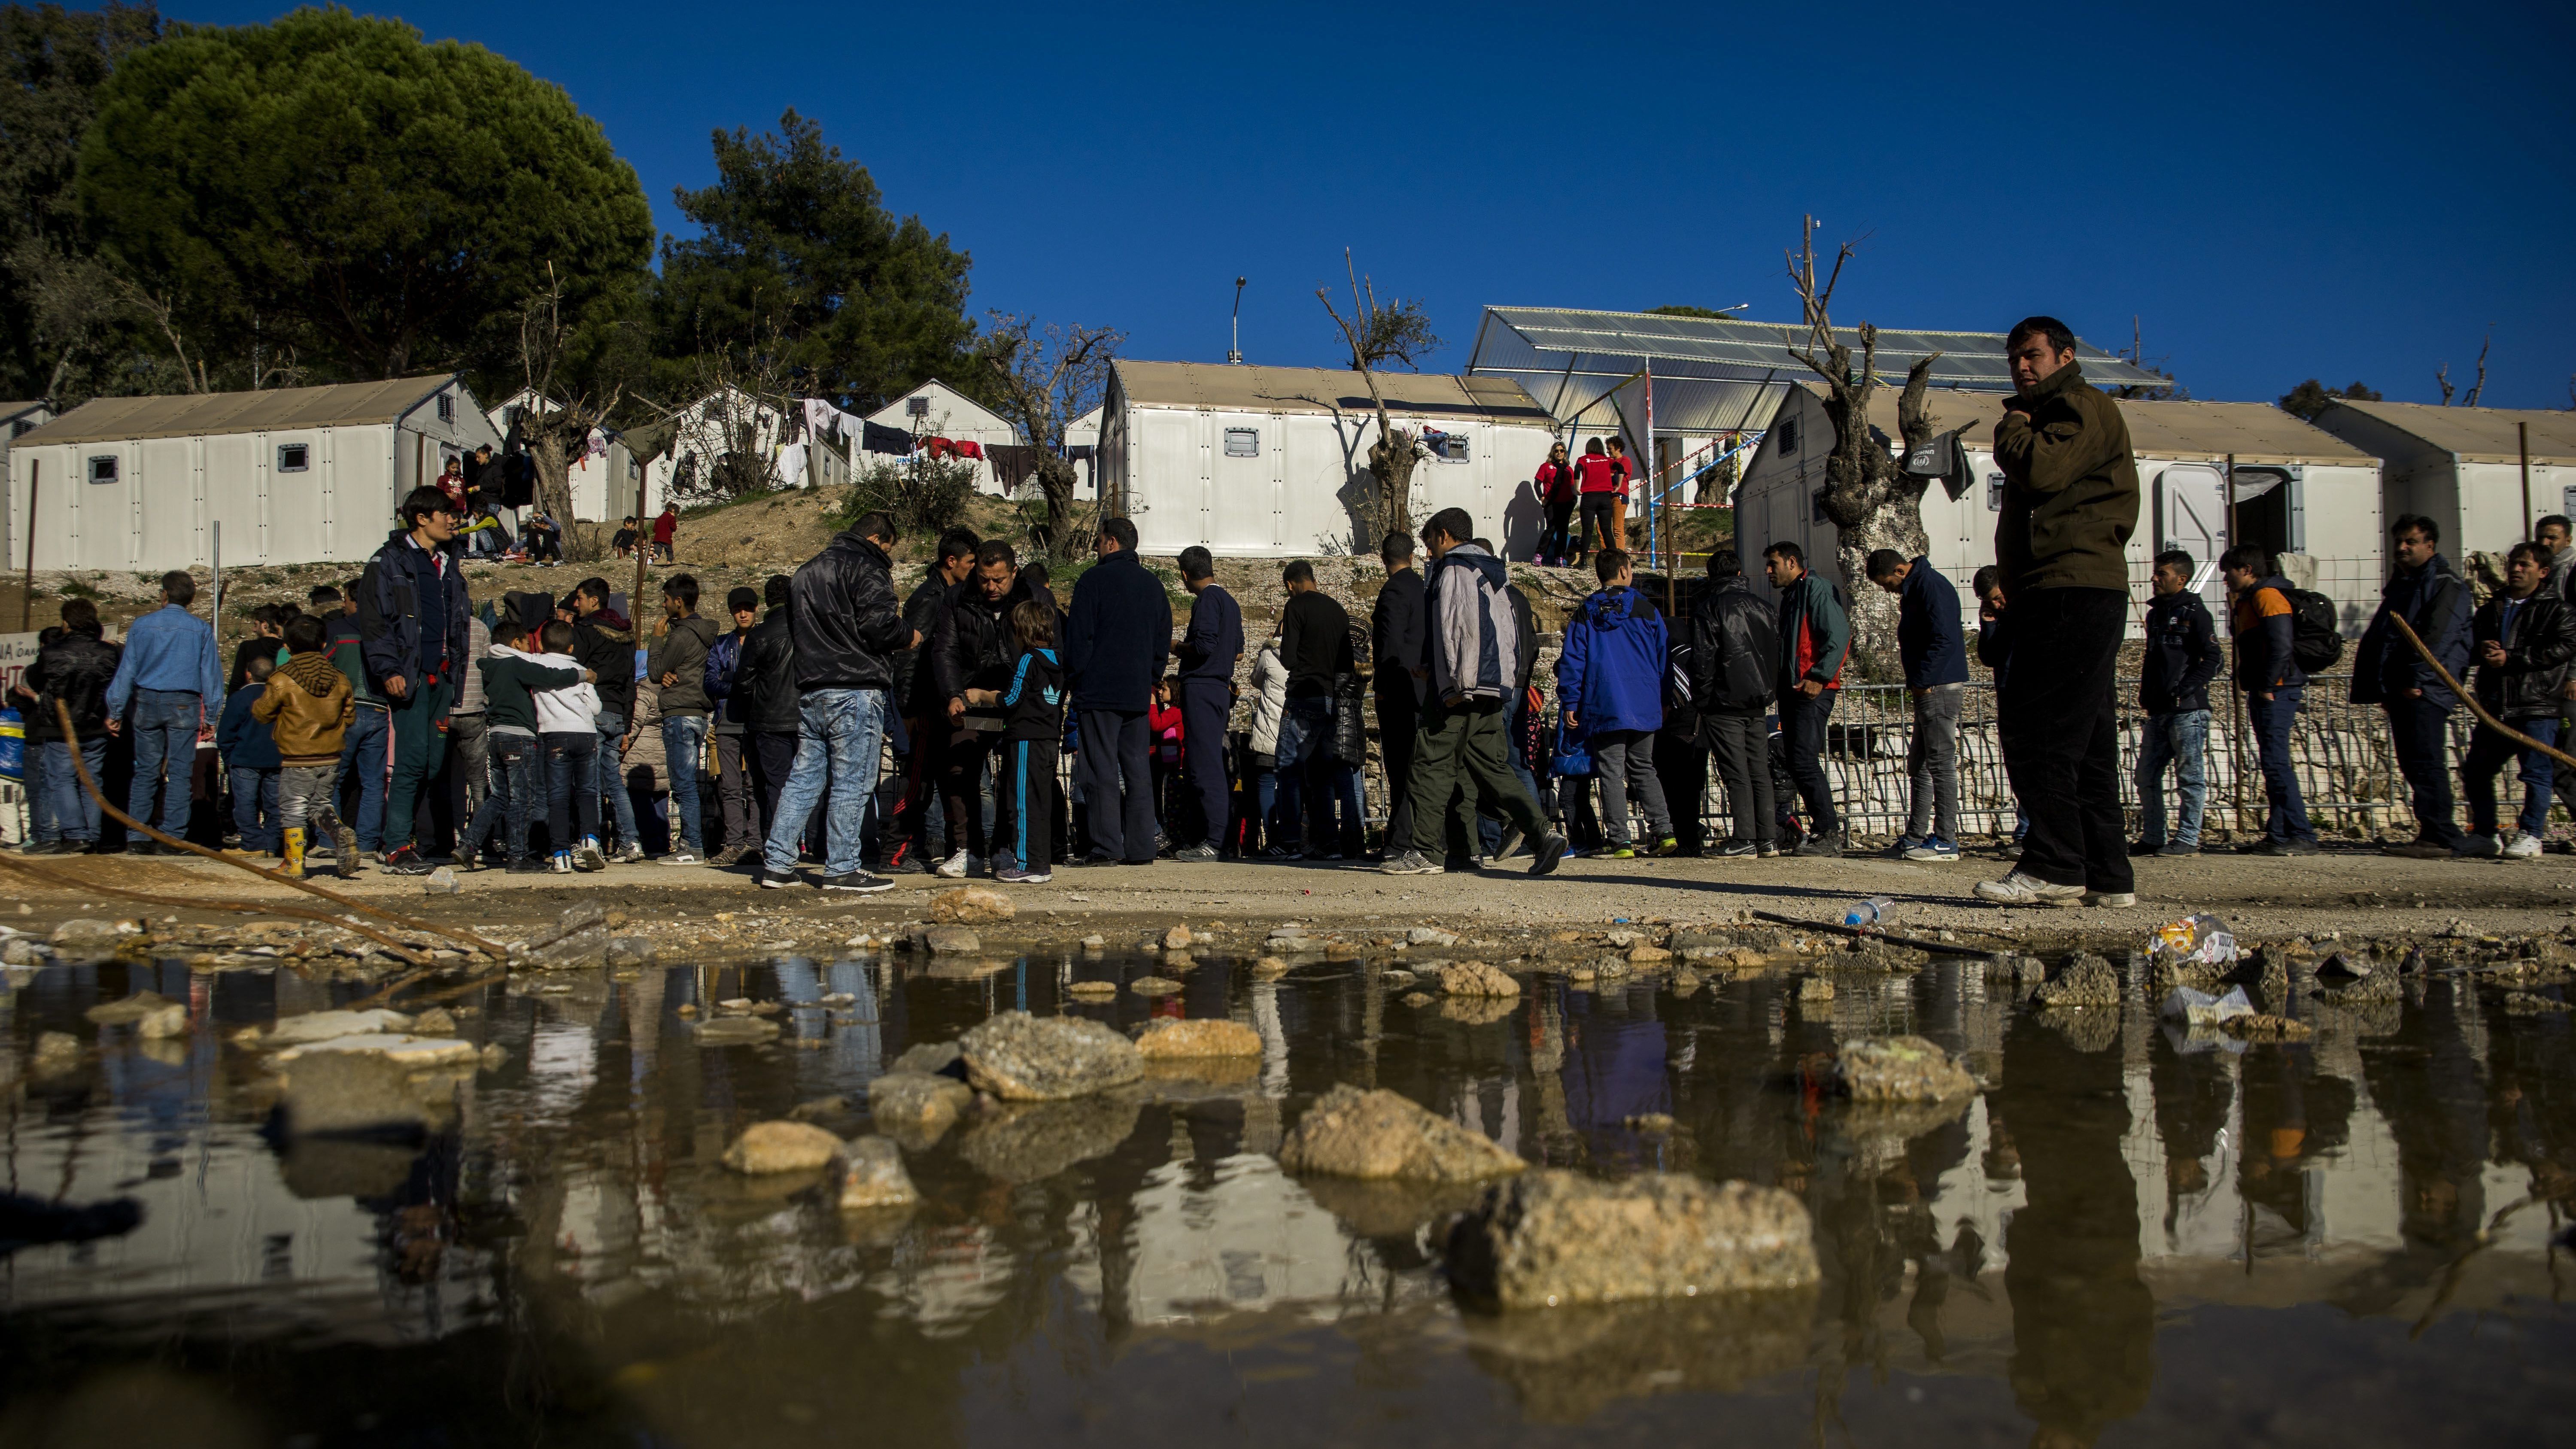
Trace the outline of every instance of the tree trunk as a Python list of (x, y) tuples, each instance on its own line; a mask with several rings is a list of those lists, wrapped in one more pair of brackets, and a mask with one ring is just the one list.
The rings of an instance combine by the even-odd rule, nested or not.
[(1047, 506), (1046, 536), (1042, 543), (1046, 555), (1058, 561), (1070, 560), (1078, 556), (1081, 541), (1072, 538), (1074, 497), (1079, 475), (1071, 462), (1047, 452), (1041, 456), (1035, 473)]
[[(1848, 350), (1836, 345), (1831, 350), (1839, 376), (1829, 376), (1830, 393), (1824, 405), (1835, 435), (1821, 508), (1837, 530), (1836, 558), (1850, 600), (1853, 629), (1852, 656), (1864, 679), (1889, 680), (1902, 678), (1897, 644), (1898, 600), (1869, 582), (1865, 562), (1871, 552), (1887, 548), (1909, 561), (1928, 552), (1928, 538), (1921, 523), (1920, 504), (1928, 480), (1903, 475), (1886, 448), (1869, 433), (1866, 402), (1874, 387), (1874, 330), (1864, 326), (1864, 363), (1855, 382), (1848, 366)], [(1923, 397), (1932, 356), (1912, 366), (1899, 405), (1900, 429), (1909, 450), (1932, 435)]]
[(569, 489), (569, 454), (564, 430), (532, 426), (525, 437), (534, 465), (535, 498), (538, 509), (555, 519), (559, 527), (569, 528), (573, 515)]
[[(1378, 539), (1412, 531), (1410, 512), (1410, 483), (1417, 461), (1416, 439), (1411, 432), (1395, 428), (1381, 401), (1378, 410), (1381, 432), (1369, 448), (1367, 466), (1376, 484)], [(1375, 380), (1370, 378), (1371, 391), (1376, 391)], [(1367, 540), (1373, 546), (1378, 540)]]

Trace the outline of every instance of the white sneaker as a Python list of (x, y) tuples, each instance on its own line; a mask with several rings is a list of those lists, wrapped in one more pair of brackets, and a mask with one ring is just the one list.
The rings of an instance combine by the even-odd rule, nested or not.
[(933, 873), (941, 878), (961, 879), (966, 877), (971, 866), (969, 854), (963, 850), (959, 850), (935, 868)]
[(2134, 907), (2137, 903), (2135, 892), (2118, 892), (2086, 891), (2082, 898), (2082, 904), (2088, 907), (2115, 908)]
[(2081, 903), (2086, 893), (2081, 885), (2058, 885), (2016, 869), (2000, 880), (1982, 881), (1975, 886), (1975, 894), (1978, 899), (1997, 904), (2028, 906), (2073, 906)]
[(2539, 837), (2525, 832), (2516, 831), (2510, 833), (2502, 847), (2501, 854), (2506, 859), (2535, 859), (2543, 854), (2543, 842)]
[(616, 863), (629, 864), (644, 862), (647, 858), (639, 842), (630, 841), (619, 847), (613, 858)]

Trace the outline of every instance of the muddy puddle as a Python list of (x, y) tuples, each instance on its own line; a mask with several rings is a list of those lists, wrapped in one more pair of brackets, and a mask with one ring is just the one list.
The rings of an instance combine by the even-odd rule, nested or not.
[[(1780, 976), (1578, 984), (1540, 973), (1518, 1000), (1419, 1002), (1362, 963), (1311, 963), (1264, 981), (1245, 962), (1203, 959), (1172, 994), (1077, 1001), (1073, 979), (1171, 974), (1159, 957), (1035, 956), (936, 973), (905, 955), (525, 979), (444, 1002), (480, 1054), (456, 1119), (416, 1143), (287, 1137), (271, 1125), (276, 1092), (236, 1030), (355, 1001), (364, 986), (116, 962), (13, 971), (2, 1033), (11, 1078), (0, 1136), (0, 1444), (828, 1444), (2160, 1443), (2561, 1444), (2576, 1394), (2576, 1265), (2553, 1243), (2576, 1199), (2576, 1060), (2568, 1016), (2464, 976), (2424, 976), (2362, 1010), (2307, 1003), (2308, 1041), (2246, 1044), (2159, 1023), (2132, 970), (2120, 1005), (2041, 1009), (1973, 962), (1938, 961), (1916, 975), (1842, 977), (1829, 1001)], [(1274, 1156), (1309, 1101), (1338, 1082), (1390, 1088), (1536, 1162), (1612, 1176), (1657, 1169), (1785, 1187), (1811, 1211), (1822, 1286), (1787, 1298), (1491, 1316), (1457, 1306), (1423, 1200), (1284, 1174)], [(1013, 1008), (1139, 1027), (1154, 1015), (1233, 1018), (1260, 1034), (1262, 1055), (1031, 1113), (976, 1113), (904, 1158), (923, 1200), (913, 1209), (847, 1214), (818, 1174), (740, 1177), (718, 1160), (744, 1126), (796, 1111), (843, 1136), (867, 1131), (867, 1083), (900, 1053)], [(1916, 1032), (1962, 1054), (1981, 1090), (1944, 1108), (1853, 1107), (1802, 1083), (1844, 1037)], [(144, 989), (184, 1004), (191, 1030), (162, 1036), (86, 1014)], [(703, 1024), (744, 998), (780, 1029), (774, 1042), (703, 1046)]]

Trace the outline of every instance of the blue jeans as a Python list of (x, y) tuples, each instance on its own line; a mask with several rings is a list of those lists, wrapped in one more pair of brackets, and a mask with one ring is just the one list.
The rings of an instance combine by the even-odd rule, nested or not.
[(282, 835), (279, 807), (279, 769), (232, 766), (229, 772), (233, 801), (234, 824), (240, 838), (240, 848), (246, 852), (281, 853)]
[(528, 850), (529, 825), (539, 803), (539, 748), (536, 736), (514, 732), (493, 731), (487, 734), (489, 789), (468, 825), (457, 855), (466, 862), (476, 859), (497, 827), (506, 826), (507, 860), (524, 859)]
[[(94, 845), (98, 838), (101, 814), (97, 802), (81, 786), (73, 765), (70, 745), (63, 742), (46, 742), (39, 747), (34, 831), (37, 841), (69, 840)], [(81, 744), (81, 758), (93, 782), (102, 782), (107, 740), (103, 734), (94, 733)]]
[[(2470, 811), (2472, 832), (2490, 836), (2497, 830), (2497, 809), (2493, 783), (2505, 763), (2519, 759), (2519, 778), (2524, 787), (2524, 799), (2517, 825), (2524, 834), (2545, 838), (2553, 790), (2553, 759), (2541, 750), (2524, 747), (2480, 723), (2473, 732), (2462, 774)], [(2541, 744), (2556, 745), (2560, 721), (2553, 717), (2512, 721), (2515, 728)]]
[(595, 718), (601, 746), (592, 761), (591, 787), (610, 798), (610, 810), (602, 824), (613, 818), (616, 833), (613, 843), (621, 848), (637, 842), (639, 838), (630, 794), (625, 785), (620, 744), (626, 727), (623, 715), (603, 712)]
[(854, 688), (805, 691), (799, 701), (799, 745), (764, 848), (764, 867), (773, 874), (788, 875), (796, 863), (800, 836), (817, 803), (827, 801), (826, 873), (836, 876), (859, 872), (865, 811), (873, 796), (880, 765), (887, 696), (883, 690)]
[(2160, 847), (2167, 841), (2166, 816), (2162, 783), (2167, 764), (2173, 765), (2180, 796), (2180, 811), (2171, 840), (2183, 845), (2198, 846), (2206, 801), (2206, 745), (2212, 717), (2209, 710), (2178, 710), (2147, 718), (2135, 777), (2143, 811), (2141, 844)]
[(196, 737), (203, 712), (201, 699), (195, 692), (136, 689), (133, 696), (129, 727), (134, 743), (135, 757), (127, 813), (138, 821), (151, 822), (153, 797), (167, 768), (171, 778), (163, 794), (158, 828), (170, 837), (185, 838), (191, 810), (190, 793)]
[(587, 787), (596, 777), (595, 757), (598, 745), (595, 733), (577, 731), (566, 733), (549, 733), (539, 736), (544, 747), (550, 849), (559, 852), (575, 849), (583, 839), (597, 837), (600, 830), (599, 800)]
[(701, 810), (698, 785), (699, 766), (710, 722), (704, 715), (667, 716), (661, 722), (669, 784), (672, 825), (682, 847), (697, 855), (703, 852)]
[(354, 826), (361, 851), (374, 852), (381, 849), (389, 753), (389, 716), (385, 707), (362, 704), (355, 706), (351, 722), (346, 728), (340, 767), (339, 789), (345, 794), (341, 817)]
[(2267, 835), (2270, 840), (2314, 839), (2313, 829), (2305, 812), (2289, 751), (2289, 739), (2304, 689), (2275, 689), (2268, 701), (2249, 691), (2247, 702), (2248, 719), (2254, 729), (2268, 806)]

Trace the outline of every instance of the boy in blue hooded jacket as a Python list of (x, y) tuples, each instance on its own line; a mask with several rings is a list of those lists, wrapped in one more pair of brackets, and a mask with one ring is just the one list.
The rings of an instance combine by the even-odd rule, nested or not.
[(1658, 856), (1677, 852), (1678, 842), (1653, 759), (1652, 737), (1662, 724), (1662, 678), (1667, 642), (1666, 625), (1650, 601), (1634, 587), (1630, 557), (1623, 549), (1605, 548), (1595, 556), (1596, 575), (1603, 585), (1568, 622), (1557, 670), (1558, 696), (1568, 724), (1583, 729), (1601, 792), (1606, 857), (1632, 859), (1628, 799), (1632, 791), (1646, 813)]

